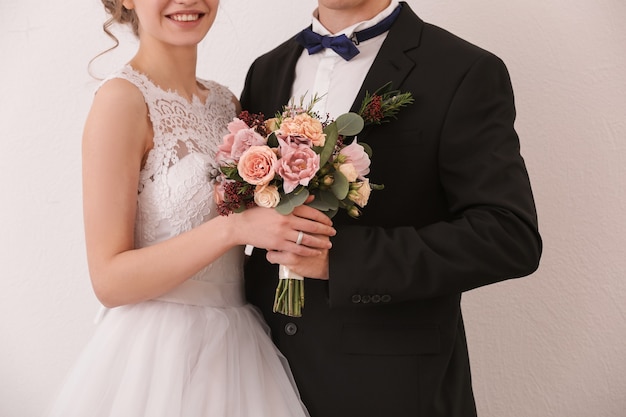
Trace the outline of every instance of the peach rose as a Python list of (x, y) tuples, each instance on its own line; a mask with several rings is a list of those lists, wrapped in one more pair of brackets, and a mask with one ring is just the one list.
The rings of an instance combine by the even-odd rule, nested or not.
[(276, 186), (272, 185), (257, 185), (255, 189), (254, 196), (254, 200), (257, 205), (261, 207), (270, 208), (276, 207), (280, 201), (280, 195)]
[(280, 126), (280, 133), (282, 136), (297, 135), (305, 136), (311, 140), (314, 146), (324, 146), (326, 136), (323, 132), (323, 127), (320, 121), (305, 113), (304, 113), (291, 117), (284, 118)]
[(274, 166), (275, 166), (277, 159), (276, 155), (268, 145), (257, 145), (250, 147), (242, 154), (237, 166), (238, 171), (244, 181), (254, 185), (267, 184), (274, 178), (275, 172)]
[(279, 127), (278, 123), (278, 119), (274, 117), (275, 118), (267, 119), (264, 124), (267, 131), (270, 132), (276, 131)]
[(349, 199), (362, 208), (365, 207), (368, 202), (371, 192), (371, 188), (369, 184), (369, 180), (365, 179), (364, 181), (351, 185), (351, 189), (348, 195)]

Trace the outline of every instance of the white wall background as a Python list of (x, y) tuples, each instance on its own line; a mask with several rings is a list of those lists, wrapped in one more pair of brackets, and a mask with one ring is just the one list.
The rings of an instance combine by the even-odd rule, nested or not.
[[(516, 93), (518, 112), (517, 127), (534, 188), (545, 248), (540, 270), (531, 277), (484, 288), (465, 294), (464, 305), (480, 417), (626, 417), (626, 203), (626, 3), (622, 0), (409, 0), (409, 4), (426, 20), (442, 26), (500, 55), (508, 65)], [(32, 0), (0, 0), (0, 313), (0, 417), (38, 417), (94, 329), (92, 321), (98, 307), (87, 276), (82, 229), (80, 162), (80, 141), (82, 128), (95, 84), (86, 71), (88, 60), (111, 44), (100, 30), (105, 17), (98, 0), (69, 0), (61, 3)], [(200, 77), (217, 79), (239, 94), (251, 60), (308, 24), (315, 0), (222, 0), (222, 13), (201, 49)], [(123, 36), (123, 47), (99, 61), (95, 68), (102, 76), (129, 59), (136, 44), (129, 36)]]

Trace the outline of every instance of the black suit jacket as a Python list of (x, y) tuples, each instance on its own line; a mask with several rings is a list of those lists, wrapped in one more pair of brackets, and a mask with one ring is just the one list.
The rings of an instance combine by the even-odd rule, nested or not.
[[(263, 251), (256, 250), (245, 268), (248, 300), (260, 307), (271, 328), (274, 341), (289, 360), (302, 397), (313, 417), (384, 417), (465, 417), (476, 416), (466, 341), (460, 305), (463, 291), (532, 273), (537, 268), (541, 251), (534, 201), (514, 126), (515, 108), (509, 75), (501, 59), (435, 26), (421, 21), (405, 4), (366, 77), (352, 110), (357, 110), (367, 90), (372, 92), (391, 80), (395, 88), (413, 93), (415, 104), (401, 110), (396, 121), (367, 129), (358, 138), (373, 147), (370, 181), (385, 185), (385, 190), (373, 192), (359, 220), (339, 213), (334, 220), (337, 231), (330, 254), (330, 281), (305, 280), (305, 305), (302, 318), (291, 318), (270, 312), (277, 280), (277, 267), (266, 262)], [(249, 70), (241, 100), (243, 109), (271, 116), (290, 100), (295, 64), (303, 49), (292, 38), (255, 61)]]

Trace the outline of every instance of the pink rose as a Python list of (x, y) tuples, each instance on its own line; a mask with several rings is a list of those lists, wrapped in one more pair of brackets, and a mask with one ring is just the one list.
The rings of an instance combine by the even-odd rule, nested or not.
[(355, 139), (352, 143), (340, 150), (339, 154), (345, 158), (344, 163), (351, 163), (357, 171), (359, 179), (364, 179), (366, 175), (370, 172), (370, 159), (365, 150)]
[(219, 161), (237, 160), (251, 146), (263, 145), (266, 143), (266, 139), (255, 131), (254, 129), (249, 127), (246, 123), (236, 117), (227, 127), (230, 133), (224, 136), (223, 143), (219, 146), (219, 150), (216, 157)]
[(283, 179), (283, 188), (285, 193), (290, 193), (299, 185), (307, 186), (312, 178), (314, 177), (319, 169), (320, 157), (311, 148), (305, 145), (288, 144), (280, 138), (279, 140), (281, 147), (281, 157), (278, 161), (276, 171)]
[(302, 113), (292, 117), (287, 117), (283, 119), (279, 130), (281, 136), (296, 135), (300, 135), (309, 138), (314, 146), (324, 146), (326, 136), (323, 132), (323, 127), (321, 123), (318, 119), (312, 117), (306, 113)]
[(252, 146), (261, 146), (266, 144), (266, 139), (255, 131), (252, 127), (247, 129), (243, 129), (234, 134), (234, 142), (232, 146), (231, 155), (234, 159), (240, 158), (244, 152), (248, 150)]
[(229, 133), (223, 137), (223, 143), (219, 146), (219, 150), (216, 157), (219, 161), (232, 160), (231, 152), (234, 141), (235, 134), (240, 130), (249, 128), (246, 123), (241, 120), (235, 117), (227, 126)]
[(241, 156), (237, 166), (239, 173), (244, 181), (254, 185), (267, 184), (274, 178), (275, 174), (274, 166), (275, 166), (277, 159), (276, 155), (269, 146), (263, 145), (255, 145), (249, 147)]
[(224, 202), (225, 198), (225, 192), (223, 180), (218, 182), (215, 182), (214, 189), (214, 200), (217, 206), (221, 205)]

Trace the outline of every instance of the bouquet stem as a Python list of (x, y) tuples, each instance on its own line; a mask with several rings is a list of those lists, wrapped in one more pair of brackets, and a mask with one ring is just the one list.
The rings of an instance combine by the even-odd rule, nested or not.
[(276, 289), (273, 311), (279, 313), (292, 317), (301, 317), (304, 304), (304, 278), (300, 275), (295, 273), (283, 265), (279, 265), (279, 282)]

